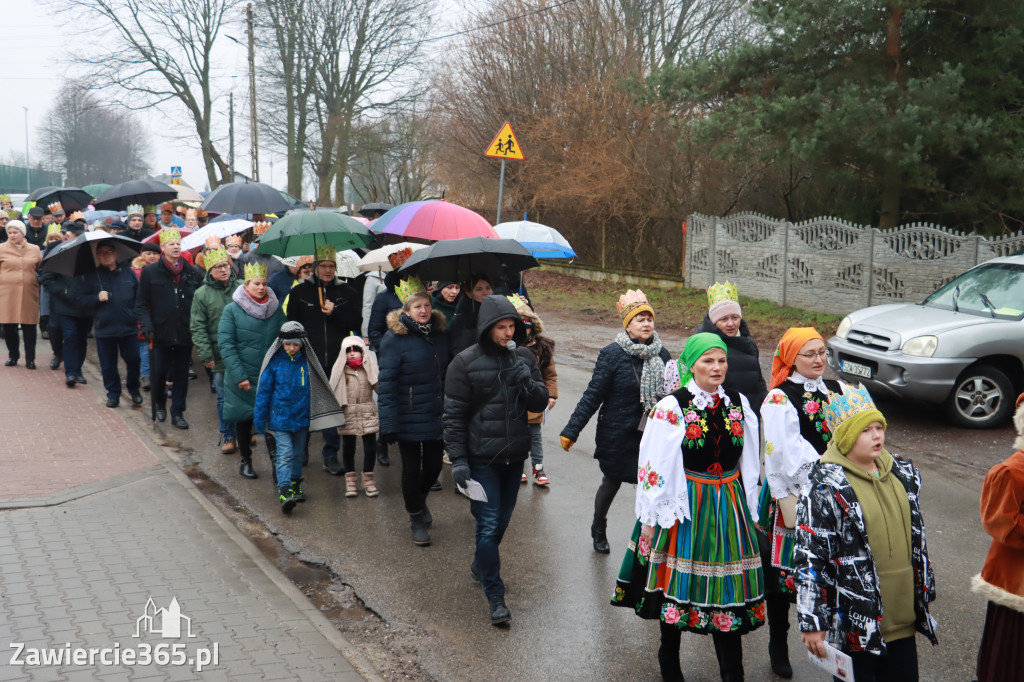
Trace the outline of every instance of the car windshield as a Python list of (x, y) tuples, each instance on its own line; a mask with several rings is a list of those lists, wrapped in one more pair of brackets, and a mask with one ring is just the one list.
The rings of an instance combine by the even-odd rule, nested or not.
[(1020, 320), (1024, 315), (1024, 266), (1010, 263), (995, 263), (972, 269), (945, 285), (925, 299), (924, 305), (981, 316), (1010, 320)]

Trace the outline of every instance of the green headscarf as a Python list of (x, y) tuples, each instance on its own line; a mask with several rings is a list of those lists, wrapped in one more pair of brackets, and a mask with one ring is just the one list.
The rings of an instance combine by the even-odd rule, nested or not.
[(727, 352), (726, 345), (718, 334), (704, 332), (692, 335), (688, 339), (679, 360), (680, 369), (685, 368), (685, 374), (681, 373), (681, 386), (685, 387), (693, 377), (692, 366), (703, 354), (712, 349), (717, 348)]

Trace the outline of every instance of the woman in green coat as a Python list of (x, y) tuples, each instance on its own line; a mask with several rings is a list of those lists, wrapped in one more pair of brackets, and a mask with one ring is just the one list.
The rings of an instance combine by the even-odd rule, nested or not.
[[(264, 356), (273, 343), (280, 328), (286, 321), (276, 296), (267, 286), (267, 266), (257, 263), (249, 263), (244, 268), (245, 281), (243, 286), (236, 289), (229, 304), (224, 309), (218, 329), (218, 342), (225, 369), (223, 419), (236, 423), (237, 442), (241, 453), (240, 474), (247, 478), (257, 478), (251, 459), (251, 439), (257, 385)], [(275, 449), (270, 436), (267, 436), (267, 446), (273, 462)]]

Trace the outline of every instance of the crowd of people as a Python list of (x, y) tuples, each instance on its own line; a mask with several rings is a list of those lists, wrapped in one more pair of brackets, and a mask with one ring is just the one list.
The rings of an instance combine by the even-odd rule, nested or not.
[[(343, 478), (346, 497), (378, 497), (374, 466), (390, 465), (389, 446), (397, 448), (401, 466), (401, 491), (414, 545), (429, 546), (432, 515), (427, 502), (447, 461), (455, 484), (470, 497), (477, 542), (469, 573), (482, 585), (493, 625), (510, 622), (498, 551), (524, 481), (547, 488), (542, 429), (558, 396), (553, 344), (524, 289), (509, 291), (508, 279), (478, 272), (464, 282), (425, 282), (395, 273), (412, 252), (398, 250), (389, 257), (393, 271), (357, 282), (337, 277), (337, 252), (323, 244), (308, 256), (274, 261), (233, 242), (237, 255), (214, 238), (192, 257), (186, 257), (171, 214), (133, 260), (121, 257), (114, 240), (94, 240), (95, 270), (75, 277), (39, 268), (47, 251), (85, 231), (81, 220), (66, 220), (39, 245), (30, 241), (33, 227), (8, 219), (0, 252), (0, 314), (10, 367), (18, 365), (23, 342), (26, 369), (35, 369), (36, 329), (44, 296), (55, 371), (63, 363), (68, 388), (86, 382), (81, 370), (89, 332), (93, 334), (109, 408), (118, 408), (123, 388), (137, 407), (149, 389), (152, 419), (185, 430), (188, 388), (195, 360), (209, 373), (216, 400), (221, 453), (240, 453), (239, 475), (258, 479), (252, 456), (257, 435), (263, 435), (280, 508), (288, 514), (308, 498), (302, 486), (311, 432), (322, 433), (322, 470)], [(708, 315), (674, 360), (657, 335), (654, 308), (641, 290), (628, 290), (617, 302), (622, 328), (598, 356), (591, 379), (558, 439), (570, 450), (597, 412), (595, 457), (601, 472), (590, 529), (595, 553), (611, 553), (606, 519), (622, 483), (636, 485), (635, 521), (610, 602), (660, 623), (658, 660), (664, 680), (683, 680), (679, 655), (682, 632), (711, 634), (723, 681), (744, 679), (742, 636), (768, 623), (770, 668), (783, 679), (793, 676), (787, 641), (792, 603), (804, 647), (821, 658), (830, 646), (850, 655), (856, 680), (917, 680), (916, 632), (935, 642), (935, 622), (927, 610), (936, 593), (920, 504), (921, 476), (909, 460), (885, 449), (886, 420), (864, 388), (825, 378), (828, 350), (815, 328), (789, 328), (777, 344), (768, 383), (734, 286), (727, 282), (708, 289)], [(1023, 664), (1012, 638), (1024, 628), (1022, 455), (1020, 451), (988, 475), (983, 496), (983, 521), (994, 543), (975, 587), (990, 600), (978, 678), (997, 681)], [(145, 211), (131, 211), (126, 230), (143, 230)], [(1024, 435), (1024, 406), (1015, 421)]]

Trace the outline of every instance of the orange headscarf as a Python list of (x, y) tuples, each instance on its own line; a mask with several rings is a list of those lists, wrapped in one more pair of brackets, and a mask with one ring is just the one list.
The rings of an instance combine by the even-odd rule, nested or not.
[(783, 383), (790, 375), (797, 355), (801, 348), (808, 342), (815, 339), (825, 341), (813, 327), (791, 328), (786, 331), (780, 341), (773, 357), (769, 390), (774, 389)]

